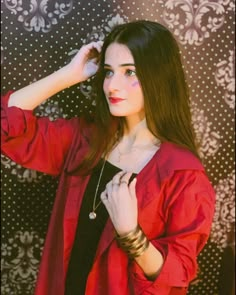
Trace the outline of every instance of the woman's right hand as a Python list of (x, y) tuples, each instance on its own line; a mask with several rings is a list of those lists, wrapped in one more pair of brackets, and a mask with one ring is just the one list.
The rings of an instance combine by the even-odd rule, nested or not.
[(98, 69), (99, 57), (102, 48), (103, 42), (101, 41), (97, 41), (99, 42), (92, 42), (86, 45), (82, 46), (78, 52), (67, 66), (71, 75), (72, 78), (75, 79), (74, 83), (77, 83), (85, 81), (96, 73)]

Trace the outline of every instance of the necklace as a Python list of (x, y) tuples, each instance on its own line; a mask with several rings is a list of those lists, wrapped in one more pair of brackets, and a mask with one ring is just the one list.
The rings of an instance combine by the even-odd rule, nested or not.
[(98, 181), (96, 188), (94, 197), (93, 201), (93, 205), (92, 210), (89, 214), (89, 219), (94, 220), (92, 219), (96, 219), (97, 215), (95, 212), (96, 210), (102, 202), (101, 200), (99, 201), (97, 205), (96, 206), (97, 195), (101, 179), (105, 165), (106, 162), (104, 158), (104, 162), (102, 167), (101, 170)]

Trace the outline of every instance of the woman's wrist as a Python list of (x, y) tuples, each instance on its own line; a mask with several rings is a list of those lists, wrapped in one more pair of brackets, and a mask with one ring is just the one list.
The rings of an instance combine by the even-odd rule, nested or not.
[(138, 224), (136, 228), (125, 235), (116, 235), (116, 239), (118, 243), (119, 247), (121, 247), (127, 254), (131, 259), (141, 256), (149, 246), (149, 241), (139, 225)]
[(59, 76), (59, 80), (64, 86), (64, 88), (68, 88), (77, 84), (81, 82), (82, 82), (82, 78), (81, 80), (77, 72), (76, 73), (73, 71), (73, 67), (68, 64), (58, 70), (57, 72)]

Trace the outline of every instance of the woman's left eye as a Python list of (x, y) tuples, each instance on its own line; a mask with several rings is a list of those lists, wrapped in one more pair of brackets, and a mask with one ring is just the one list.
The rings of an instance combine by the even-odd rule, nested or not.
[(126, 75), (129, 76), (135, 76), (136, 74), (137, 73), (133, 70), (129, 69), (126, 70)]

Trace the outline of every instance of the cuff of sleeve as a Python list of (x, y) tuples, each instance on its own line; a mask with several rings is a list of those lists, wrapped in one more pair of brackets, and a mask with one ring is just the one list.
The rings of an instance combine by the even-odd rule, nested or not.
[(154, 246), (162, 253), (164, 260), (164, 262), (160, 272), (154, 283), (160, 285), (165, 285), (183, 287), (187, 287), (189, 284), (189, 282), (185, 268), (184, 269), (183, 264), (177, 255), (176, 255), (174, 250), (172, 250), (170, 245), (169, 244), (166, 251), (159, 245), (154, 243)]
[(8, 107), (8, 103), (10, 96), (14, 91), (8, 91), (5, 95), (1, 96), (1, 109), (9, 108)]
[(157, 278), (153, 281), (149, 281), (146, 277), (143, 271), (136, 262), (132, 262), (131, 267), (131, 274), (133, 278), (137, 281), (142, 282), (143, 287), (146, 288), (150, 287), (152, 284), (159, 287), (163, 286), (168, 287), (166, 286), (172, 287), (170, 286), (187, 287), (189, 284), (189, 280), (187, 279), (187, 275), (185, 270), (179, 258), (175, 255), (174, 251), (168, 251), (168, 256), (165, 250), (159, 245), (155, 245), (154, 242), (154, 246), (160, 251), (164, 258), (164, 262), (160, 272)]
[(8, 93), (1, 98), (1, 133), (3, 136), (12, 137), (16, 137), (21, 135), (25, 132), (27, 124), (27, 121), (30, 121), (33, 117), (33, 111), (26, 110), (24, 111), (19, 108), (15, 107), (8, 107), (8, 103), (10, 95), (14, 92), (13, 91), (9, 91)]

